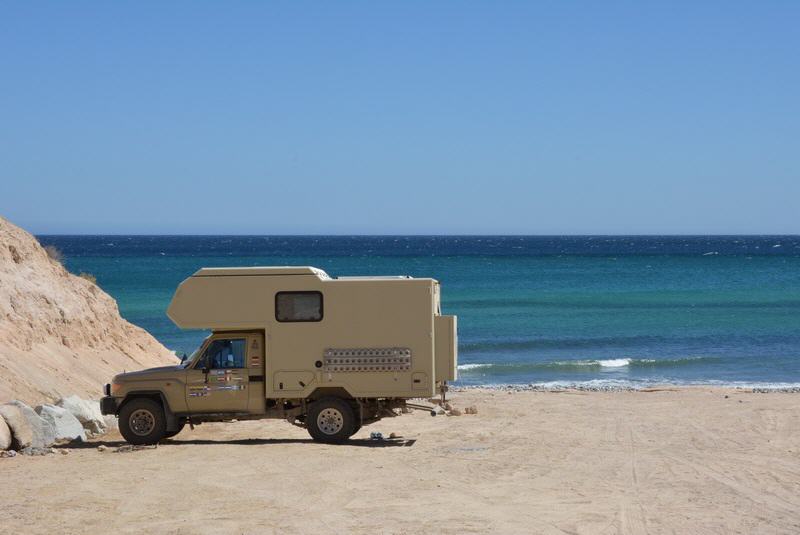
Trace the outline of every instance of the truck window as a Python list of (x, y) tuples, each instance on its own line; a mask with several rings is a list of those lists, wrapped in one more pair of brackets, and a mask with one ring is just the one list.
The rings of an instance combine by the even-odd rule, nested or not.
[(210, 343), (203, 355), (195, 366), (196, 369), (206, 367), (213, 369), (236, 368), (245, 368), (245, 339), (216, 339)]
[(321, 321), (323, 316), (323, 301), (321, 292), (315, 291), (287, 291), (283, 292), (277, 292), (275, 300), (275, 312), (276, 320), (280, 322), (314, 322)]

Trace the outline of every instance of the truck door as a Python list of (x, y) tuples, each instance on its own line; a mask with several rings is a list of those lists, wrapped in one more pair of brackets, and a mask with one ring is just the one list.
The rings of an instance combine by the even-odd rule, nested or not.
[(246, 358), (248, 337), (244, 335), (215, 335), (209, 339), (201, 357), (197, 359), (192, 369), (187, 370), (186, 395), (187, 404), (190, 412), (201, 413), (236, 412), (248, 412), (249, 382)]

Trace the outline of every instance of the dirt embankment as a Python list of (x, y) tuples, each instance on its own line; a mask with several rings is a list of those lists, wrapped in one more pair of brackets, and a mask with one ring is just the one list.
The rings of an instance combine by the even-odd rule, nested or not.
[(133, 325), (121, 317), (115, 300), (94, 283), (69, 273), (58, 261), (52, 259), (32, 235), (0, 217), (0, 402), (16, 399), (35, 404), (73, 394), (86, 398), (97, 398), (102, 395), (100, 387), (116, 373), (177, 362), (174, 355), (144, 330)]

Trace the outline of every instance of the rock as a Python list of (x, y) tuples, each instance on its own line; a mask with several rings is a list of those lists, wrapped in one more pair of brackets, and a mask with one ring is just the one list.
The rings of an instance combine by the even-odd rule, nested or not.
[(12, 445), (19, 450), (29, 447), (38, 448), (50, 447), (55, 441), (55, 430), (52, 424), (43, 419), (30, 407), (19, 401), (14, 401), (0, 406), (0, 415), (2, 415), (12, 432), (13, 438)]
[(392, 432), (391, 432), (389, 436), (390, 439), (394, 439), (398, 438), (398, 435), (396, 433)]
[(55, 430), (55, 440), (72, 440), (77, 439), (81, 441), (86, 441), (86, 433), (80, 421), (70, 412), (66, 408), (45, 404), (37, 407), (36, 412), (45, 420), (51, 423)]
[(456, 408), (452, 408), (449, 412), (448, 415), (451, 416), (458, 416), (462, 415), (462, 411)]
[(69, 450), (65, 449), (61, 449), (59, 450), (62, 455), (67, 455), (71, 452)]
[(12, 434), (10, 429), (6, 423), (4, 418), (0, 415), (0, 451), (8, 450), (11, 446), (12, 442)]
[(33, 432), (29, 424), (22, 414), (20, 408), (11, 404), (4, 404), (0, 406), (0, 414), (10, 430), (12, 435), (12, 442), (10, 446), (14, 449), (20, 450), (31, 445), (33, 438)]
[(478, 413), (477, 407), (473, 405), (474, 406), (472, 406), (465, 408), (464, 413), (470, 415), (474, 415)]
[(123, 445), (112, 451), (116, 453), (124, 453), (138, 451), (148, 449), (157, 449), (158, 444), (151, 445)]
[(33, 447), (26, 447), (19, 452), (20, 454), (28, 456), (44, 456), (55, 452), (51, 451), (51, 448)]
[(5, 458), (12, 458), (16, 456), (17, 452), (13, 450), (8, 450), (10, 451), (0, 451), (0, 457)]
[(102, 444), (97, 447), (98, 452), (99, 451), (102, 452), (107, 450), (108, 448), (108, 447)]
[(90, 400), (84, 400), (76, 396), (69, 396), (59, 400), (56, 405), (65, 409), (78, 419), (85, 430), (92, 436), (100, 435), (106, 432), (107, 426), (103, 415), (100, 410), (99, 402)]
[(106, 431), (107, 432), (118, 429), (118, 420), (116, 416), (112, 415), (103, 415), (104, 423), (105, 423)]

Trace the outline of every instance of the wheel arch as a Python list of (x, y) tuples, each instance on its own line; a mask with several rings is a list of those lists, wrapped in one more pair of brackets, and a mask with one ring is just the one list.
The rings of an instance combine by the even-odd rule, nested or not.
[(326, 397), (334, 397), (349, 401), (355, 399), (345, 387), (319, 387), (312, 391), (306, 399), (309, 402), (313, 402)]

